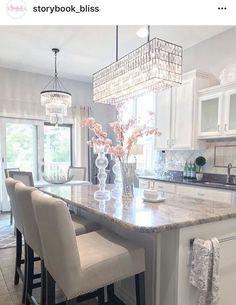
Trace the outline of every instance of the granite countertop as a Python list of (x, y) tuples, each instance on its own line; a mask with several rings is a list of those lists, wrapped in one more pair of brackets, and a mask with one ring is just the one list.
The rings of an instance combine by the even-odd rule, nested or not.
[(216, 175), (212, 174), (210, 175), (206, 175), (203, 181), (198, 181), (195, 179), (191, 179), (183, 178), (183, 176), (177, 174), (170, 178), (166, 177), (158, 177), (145, 175), (141, 175), (137, 178), (144, 179), (157, 181), (164, 182), (173, 183), (189, 185), (212, 188), (227, 190), (232, 191), (236, 191), (236, 185), (232, 184), (227, 184), (225, 175)]
[[(161, 203), (144, 203), (142, 199), (143, 190), (139, 189), (135, 189), (135, 194), (134, 198), (130, 200), (114, 199), (107, 201), (95, 201), (94, 194), (98, 187), (94, 185), (89, 186), (73, 185), (64, 185), (60, 186), (42, 188), (41, 190), (49, 194), (62, 199), (68, 203), (78, 207), (94, 215), (98, 215), (110, 221), (133, 231), (144, 233), (155, 233), (199, 224), (212, 222), (232, 218), (236, 218), (236, 206), (229, 204), (199, 199), (177, 195), (168, 195), (167, 199)], [(111, 189), (113, 185), (109, 185), (108, 188)]]

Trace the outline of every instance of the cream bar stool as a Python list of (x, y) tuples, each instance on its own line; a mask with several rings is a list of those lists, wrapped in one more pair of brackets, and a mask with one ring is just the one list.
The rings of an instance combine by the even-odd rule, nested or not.
[[(24, 304), (29, 305), (32, 301), (32, 292), (34, 288), (42, 287), (41, 292), (41, 304), (43, 305), (45, 302), (45, 295), (44, 290), (43, 283), (45, 283), (43, 260), (43, 253), (37, 224), (35, 219), (34, 214), (33, 208), (31, 200), (31, 193), (37, 189), (33, 187), (26, 186), (21, 182), (18, 181), (15, 185), (15, 196), (17, 200), (17, 204), (19, 207), (20, 212), (19, 213), (22, 221), (23, 227), (23, 231), (25, 242), (25, 280), (25, 295), (22, 300)], [(41, 262), (41, 274), (35, 276), (34, 267), (34, 257), (36, 253), (39, 257)], [(41, 283), (34, 283), (34, 279), (41, 277)]]
[(10, 202), (11, 208), (11, 210), (13, 214), (15, 224), (16, 244), (16, 255), (15, 266), (14, 283), (16, 286), (19, 282), (19, 278), (20, 279), (24, 282), (24, 275), (21, 269), (21, 265), (24, 264), (24, 260), (22, 258), (22, 242), (23, 226), (18, 215), (15, 197), (15, 185), (17, 181), (11, 178), (7, 178), (5, 181), (6, 187)]
[(43, 251), (45, 266), (47, 270), (47, 305), (55, 305), (55, 281), (66, 296), (67, 301), (66, 305), (73, 305), (80, 301), (92, 296), (97, 295), (99, 305), (104, 304), (104, 299), (103, 288), (118, 281), (135, 275), (136, 281), (136, 305), (145, 305), (144, 277), (145, 265), (145, 250), (141, 248), (133, 243), (105, 230), (101, 230), (89, 233), (79, 236), (75, 235), (73, 226), (70, 215), (65, 203), (60, 199), (46, 197), (41, 191), (35, 191), (31, 193), (36, 220), (39, 228)]
[[(39, 234), (38, 227), (36, 222), (31, 199), (31, 193), (37, 189), (33, 187), (26, 186), (21, 182), (17, 182), (15, 185), (15, 195), (17, 199), (18, 205), (20, 209), (20, 216), (22, 220), (25, 243), (26, 266), (27, 266), (25, 285), (26, 289), (26, 295), (24, 301), (27, 305), (33, 302), (35, 302), (32, 298), (32, 290), (41, 286), (41, 304), (44, 305), (45, 303), (45, 272), (41, 242)], [(76, 221), (72, 221), (75, 234), (83, 234), (92, 230), (98, 228), (98, 225), (83, 218), (76, 218)], [(41, 261), (41, 284), (39, 283), (34, 284), (34, 279), (39, 277), (39, 275), (35, 275), (34, 270), (34, 255), (36, 252)], [(48, 198), (52, 197), (48, 195), (44, 196)]]

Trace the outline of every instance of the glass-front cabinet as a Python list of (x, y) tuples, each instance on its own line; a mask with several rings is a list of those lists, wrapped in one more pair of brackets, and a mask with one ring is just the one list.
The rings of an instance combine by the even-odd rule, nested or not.
[(222, 131), (221, 116), (222, 118), (222, 98), (223, 98), (222, 94), (215, 94), (217, 95), (212, 95), (201, 97), (199, 100), (199, 114), (198, 131), (198, 135), (201, 137), (211, 137), (220, 136)]
[(236, 137), (236, 84), (232, 84), (221, 85), (206, 89), (199, 92), (200, 95), (199, 100), (198, 134), (198, 138), (229, 138)]
[(224, 125), (224, 129), (223, 131), (225, 135), (236, 135), (236, 90), (234, 90), (225, 93), (225, 108)]

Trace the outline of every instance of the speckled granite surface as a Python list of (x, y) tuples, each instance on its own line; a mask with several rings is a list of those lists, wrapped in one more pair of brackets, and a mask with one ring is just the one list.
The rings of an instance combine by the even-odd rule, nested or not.
[[(121, 199), (111, 199), (108, 201), (96, 201), (94, 198), (94, 193), (97, 189), (97, 186), (65, 185), (43, 188), (42, 190), (47, 193), (63, 199), (67, 202), (85, 210), (90, 213), (102, 216), (110, 221), (118, 224), (131, 230), (146, 233), (151, 233), (165, 231), (178, 228), (232, 218), (235, 218), (236, 225), (236, 206), (229, 204), (174, 195), (169, 195), (167, 199), (161, 203), (144, 203), (142, 199), (143, 190), (139, 189), (135, 189), (135, 197), (131, 200), (125, 201)], [(112, 184), (107, 187), (112, 189)]]

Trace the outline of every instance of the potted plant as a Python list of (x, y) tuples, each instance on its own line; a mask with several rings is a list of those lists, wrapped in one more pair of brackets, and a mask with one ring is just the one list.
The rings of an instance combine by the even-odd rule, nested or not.
[(198, 156), (200, 157), (197, 157), (195, 161), (196, 167), (196, 177), (197, 181), (201, 181), (203, 178), (203, 173), (201, 172), (202, 168), (206, 163), (206, 159), (202, 156)]

